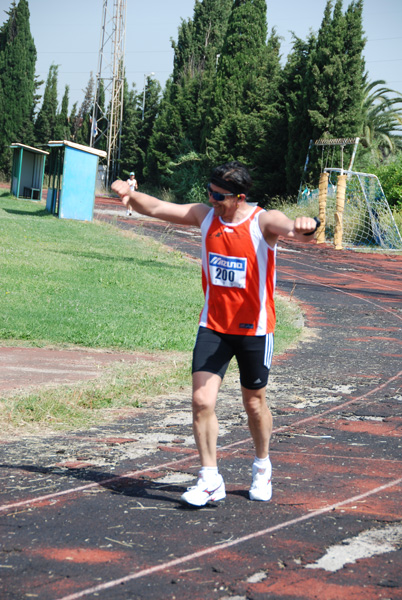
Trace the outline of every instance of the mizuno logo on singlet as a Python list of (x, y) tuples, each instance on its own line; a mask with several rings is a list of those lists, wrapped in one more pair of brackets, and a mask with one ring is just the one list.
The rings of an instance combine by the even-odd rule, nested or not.
[(210, 266), (214, 266), (223, 268), (227, 269), (245, 271), (246, 259), (238, 259), (228, 258), (218, 255), (210, 253), (209, 258), (209, 262)]

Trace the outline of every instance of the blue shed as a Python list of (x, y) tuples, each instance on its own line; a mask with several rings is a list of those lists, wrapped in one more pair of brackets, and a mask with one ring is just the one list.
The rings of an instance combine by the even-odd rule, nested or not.
[(93, 219), (95, 196), (95, 190), (99, 158), (104, 158), (108, 155), (103, 151), (64, 140), (65, 141), (51, 141), (47, 144), (51, 148), (49, 163), (49, 185), (46, 204), (47, 210), (61, 218), (89, 221)]
[(41, 150), (19, 143), (14, 143), (10, 146), (13, 150), (12, 175), (10, 193), (19, 198), (27, 198), (36, 200), (40, 200), (42, 195), (44, 172), (46, 157), (50, 152)]

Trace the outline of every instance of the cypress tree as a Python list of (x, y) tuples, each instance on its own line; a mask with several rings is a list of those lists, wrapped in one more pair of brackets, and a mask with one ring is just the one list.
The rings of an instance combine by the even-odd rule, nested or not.
[(266, 4), (265, 0), (235, 0), (230, 18), (226, 36), (218, 66), (216, 78), (216, 92), (214, 96), (209, 125), (211, 131), (207, 144), (208, 155), (214, 163), (235, 159), (244, 163), (252, 170), (254, 183), (252, 192), (254, 200), (265, 203), (264, 196), (278, 194), (283, 187), (283, 178), (284, 165), (278, 144), (283, 136), (284, 120), (284, 111), (280, 104), (279, 88), (282, 78), (282, 70), (280, 64), (280, 42), (275, 30), (267, 37)]
[(214, 101), (216, 122), (229, 113), (233, 113), (238, 109), (250, 112), (258, 101), (255, 92), (266, 65), (266, 45), (267, 37), (266, 4), (265, 0), (235, 0), (229, 20), (221, 55), (218, 63), (216, 83), (216, 91)]
[(32, 138), (32, 125), (31, 121), (35, 98), (35, 67), (37, 54), (34, 42), (30, 30), (29, 18), (30, 14), (27, 0), (19, 0), (18, 5), (14, 0), (8, 13), (8, 20), (0, 27), (0, 129), (1, 133), (0, 146), (0, 169), (8, 175), (11, 167), (11, 152), (8, 146), (13, 142), (28, 143)]
[(341, 112), (347, 97), (348, 91), (345, 84), (343, 69), (343, 50), (346, 24), (342, 12), (342, 0), (337, 0), (331, 17), (332, 1), (328, 0), (326, 7), (323, 21), (319, 31), (311, 68), (311, 97), (309, 112), (314, 138), (320, 137), (325, 133), (332, 137), (342, 137), (341, 132), (336, 130)]
[(158, 81), (148, 77), (146, 84), (145, 93), (144, 118), (142, 118), (143, 99), (144, 99), (143, 93), (137, 93), (135, 86), (128, 92), (128, 86), (125, 80), (123, 111), (123, 119), (121, 139), (121, 176), (127, 177), (130, 171), (135, 170), (137, 180), (141, 183), (144, 181), (146, 168), (146, 157), (156, 117), (159, 111), (161, 87)]
[[(194, 198), (192, 190), (203, 175), (205, 161), (202, 155), (205, 148), (205, 120), (208, 111), (214, 83), (217, 59), (222, 50), (223, 41), (231, 8), (232, 0), (196, 0), (193, 19), (183, 21), (179, 29), (177, 43), (171, 42), (175, 53), (173, 73), (166, 86), (159, 113), (150, 142), (147, 161), (147, 175), (156, 183), (172, 186), (178, 197), (190, 201)], [(183, 196), (183, 189), (188, 195)]]
[(58, 103), (57, 94), (58, 72), (58, 65), (51, 64), (49, 70), (43, 98), (43, 102), (35, 123), (35, 133), (36, 143), (39, 145), (46, 145), (50, 140), (54, 140), (56, 135), (57, 113)]
[[(287, 103), (289, 144), (287, 156), (288, 191), (295, 192), (300, 179), (308, 146), (308, 140), (324, 137), (340, 138), (357, 136), (361, 128), (362, 118), (361, 110), (364, 85), (364, 61), (362, 57), (365, 42), (362, 29), (362, 0), (353, 1), (344, 15), (342, 11), (342, 0), (336, 0), (335, 4), (328, 0), (319, 32), (317, 38), (311, 37), (308, 43), (304, 45), (298, 42), (285, 70), (287, 87), (291, 92)], [(317, 157), (311, 156), (311, 163), (317, 179), (319, 167)], [(292, 81), (299, 68), (301, 74), (295, 87)], [(300, 146), (297, 151), (296, 144)]]
[(314, 34), (310, 34), (308, 40), (304, 41), (294, 36), (292, 51), (289, 55), (284, 70), (284, 79), (283, 86), (281, 91), (286, 113), (286, 130), (284, 134), (287, 141), (287, 146), (285, 150), (285, 170), (286, 190), (290, 195), (297, 190), (300, 184), (303, 169), (312, 133), (309, 115), (309, 87), (306, 83), (310, 70), (311, 55), (316, 43), (316, 38)]
[(142, 161), (142, 157), (138, 145), (138, 131), (141, 121), (141, 107), (139, 97), (134, 86), (130, 91), (125, 78), (124, 87), (123, 113), (121, 139), (120, 167), (119, 172), (121, 178), (127, 179), (131, 171), (135, 170), (137, 181), (139, 173), (138, 166)]
[(144, 105), (144, 96), (139, 93), (138, 98), (141, 104), (141, 119), (138, 126), (137, 133), (137, 144), (140, 155), (140, 159), (136, 168), (136, 173), (138, 168), (139, 181), (143, 181), (145, 177), (147, 157), (147, 154), (154, 128), (156, 120), (160, 110), (161, 98), (161, 86), (157, 80), (148, 77), (145, 86), (145, 101)]
[(58, 140), (70, 140), (70, 132), (68, 112), (69, 94), (69, 87), (70, 86), (66, 85), (64, 94), (62, 100), (60, 112), (56, 115), (56, 123), (54, 135), (54, 138)]
[(357, 136), (361, 129), (363, 124), (363, 115), (361, 108), (364, 101), (366, 84), (365, 69), (365, 62), (362, 54), (365, 46), (366, 40), (363, 29), (363, 0), (356, 0), (350, 4), (346, 11), (345, 16), (346, 25), (345, 29), (344, 52), (344, 69), (346, 84), (348, 92), (345, 103), (345, 115), (344, 128), (348, 135)]
[(69, 118), (69, 138), (70, 140), (75, 142), (76, 140), (77, 127), (78, 115), (78, 102), (75, 102), (72, 107)]
[(190, 145), (196, 152), (205, 151), (205, 119), (209, 110), (214, 90), (216, 71), (221, 54), (231, 10), (232, 0), (205, 0), (202, 2), (196, 1), (193, 20), (189, 24), (183, 23), (183, 27), (179, 32), (179, 41), (175, 54), (175, 69), (173, 75), (173, 81), (177, 84), (175, 101), (179, 101), (182, 121), (188, 140), (186, 145)]
[(94, 96), (95, 84), (93, 74), (91, 71), (86, 90), (85, 88), (84, 98), (75, 121), (74, 129), (75, 141), (80, 144), (89, 145), (90, 141), (90, 132), (92, 112), (94, 100)]
[(146, 179), (157, 185), (165, 185), (169, 186), (169, 177), (171, 173), (168, 166), (173, 157), (180, 153), (181, 143), (185, 135), (182, 126), (182, 122), (179, 106), (170, 100), (174, 97), (172, 90), (173, 84), (172, 77), (166, 82), (165, 92), (161, 102), (159, 115), (154, 127), (149, 143), (145, 173)]
[(361, 124), (361, 117), (359, 113), (363, 97), (364, 75), (364, 61), (362, 57), (362, 52), (364, 48), (364, 41), (362, 29), (362, 1), (352, 2), (344, 16), (342, 12), (342, 0), (337, 0), (334, 6), (333, 15), (331, 19), (331, 1), (327, 3), (324, 19), (318, 35), (316, 47), (312, 57), (311, 78), (311, 102), (309, 112), (311, 121), (313, 138), (321, 137), (325, 133), (333, 138), (356, 136)]
[(281, 90), (283, 79), (283, 69), (280, 63), (280, 40), (275, 30), (273, 30), (268, 40), (266, 52), (267, 57), (264, 75), (257, 90), (261, 90), (262, 97), (264, 100), (262, 105), (256, 104), (253, 113), (262, 120), (264, 131), (258, 144), (251, 137), (249, 143), (249, 151), (253, 151), (253, 143), (255, 146), (255, 150), (252, 167), (255, 169), (253, 189), (260, 204), (265, 205), (267, 198), (284, 193), (286, 188), (285, 167), (285, 156), (287, 144), (286, 131), (286, 115)]

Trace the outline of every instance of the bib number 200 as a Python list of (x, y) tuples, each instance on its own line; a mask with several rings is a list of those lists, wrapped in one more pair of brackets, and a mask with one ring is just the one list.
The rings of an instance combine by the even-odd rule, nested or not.
[(218, 267), (216, 270), (216, 279), (224, 281), (228, 281), (232, 284), (235, 280), (235, 272), (230, 270), (223, 269)]
[(242, 257), (230, 257), (213, 253), (209, 253), (209, 267), (211, 283), (216, 286), (231, 287), (245, 288), (246, 284), (247, 263), (247, 259)]

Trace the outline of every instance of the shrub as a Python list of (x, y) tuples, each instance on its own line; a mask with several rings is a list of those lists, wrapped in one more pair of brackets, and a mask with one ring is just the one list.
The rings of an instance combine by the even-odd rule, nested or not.
[(393, 161), (378, 168), (373, 170), (373, 171), (378, 177), (388, 202), (391, 207), (395, 207), (400, 211), (402, 208), (402, 153), (399, 153)]

